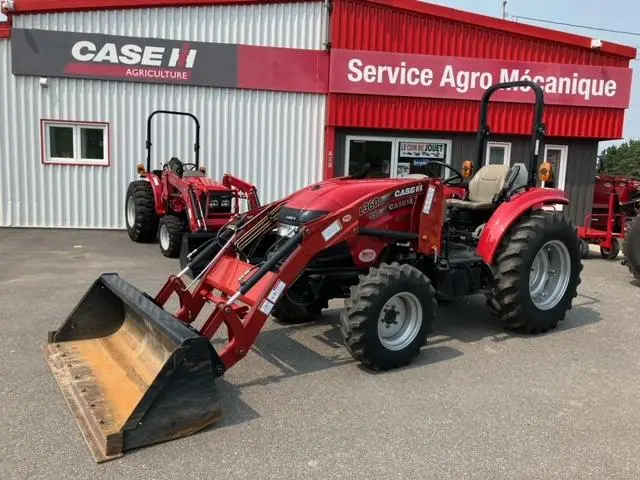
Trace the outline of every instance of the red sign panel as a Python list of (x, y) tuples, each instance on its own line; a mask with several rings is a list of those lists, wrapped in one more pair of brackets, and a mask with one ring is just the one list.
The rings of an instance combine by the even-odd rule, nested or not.
[[(630, 68), (590, 66), (454, 57), (333, 49), (331, 53), (330, 78), (329, 92), (376, 95), (443, 98), (479, 100), (486, 89), (493, 84), (521, 80), (530, 80), (544, 88), (546, 104), (618, 108), (629, 107), (632, 75)], [(491, 100), (526, 103), (533, 102), (534, 98), (528, 87), (495, 92)]]

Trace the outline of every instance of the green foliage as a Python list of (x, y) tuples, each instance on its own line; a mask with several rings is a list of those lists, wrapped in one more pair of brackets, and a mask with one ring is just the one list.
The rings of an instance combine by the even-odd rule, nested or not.
[(599, 170), (602, 173), (607, 173), (613, 175), (619, 175), (631, 177), (636, 179), (640, 179), (640, 140), (631, 140), (624, 143), (606, 148), (599, 156), (600, 167)]

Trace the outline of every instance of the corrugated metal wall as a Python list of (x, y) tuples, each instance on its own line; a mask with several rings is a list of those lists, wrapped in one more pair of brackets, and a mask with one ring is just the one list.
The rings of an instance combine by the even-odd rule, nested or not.
[[(381, 129), (388, 129), (471, 132), (476, 131), (478, 127), (480, 103), (473, 101), (449, 99), (337, 94), (331, 94), (329, 100), (329, 125), (337, 127), (363, 127)], [(556, 136), (592, 138), (614, 138), (622, 135), (624, 116), (618, 109), (545, 105), (544, 118), (549, 135)], [(489, 124), (495, 133), (528, 134), (531, 130), (533, 105), (518, 103), (492, 102), (489, 112)]]
[[(124, 197), (128, 182), (136, 178), (135, 164), (143, 162), (146, 118), (155, 109), (185, 110), (195, 114), (201, 121), (201, 159), (213, 177), (219, 178), (227, 171), (257, 184), (262, 202), (272, 201), (322, 177), (326, 96), (318, 95), (118, 82), (50, 78), (48, 88), (41, 88), (38, 77), (11, 76), (10, 41), (0, 41), (0, 67), (4, 76), (0, 81), (0, 97), (4, 100), (0, 113), (0, 175), (0, 226), (124, 228)], [(15, 27), (49, 29), (286, 47), (321, 49), (325, 40), (326, 15), (321, 3), (300, 3), (214, 7), (171, 8), (64, 13), (15, 17)], [(40, 118), (64, 120), (110, 122), (111, 167), (41, 165)], [(188, 121), (181, 118), (156, 117), (153, 132), (153, 164), (177, 155), (186, 161), (192, 156), (193, 131)]]
[[(332, 48), (449, 56), (628, 67), (628, 59), (596, 51), (490, 29), (357, 0), (335, 0), (331, 24)], [(454, 100), (383, 97), (331, 94), (329, 110), (329, 125), (340, 127), (396, 128), (410, 130), (448, 130), (468, 132), (477, 129), (478, 103)], [(600, 138), (621, 138), (625, 111), (621, 109), (551, 106), (547, 107), (545, 119), (549, 129), (549, 135)], [(496, 133), (523, 134), (530, 130), (529, 126), (531, 105), (501, 103), (493, 106), (490, 125)]]

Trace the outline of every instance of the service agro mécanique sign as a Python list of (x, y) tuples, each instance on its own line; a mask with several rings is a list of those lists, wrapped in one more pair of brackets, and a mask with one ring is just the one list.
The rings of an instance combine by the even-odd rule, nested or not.
[[(630, 68), (597, 66), (592, 66), (441, 56), (333, 49), (331, 53), (329, 88), (331, 92), (377, 95), (442, 98), (479, 100), (486, 89), (497, 83), (528, 80), (538, 84), (544, 89), (546, 103), (550, 104), (615, 108), (625, 108), (629, 107), (632, 72)], [(497, 91), (491, 100), (529, 103), (534, 101), (534, 96), (528, 86), (515, 89)]]

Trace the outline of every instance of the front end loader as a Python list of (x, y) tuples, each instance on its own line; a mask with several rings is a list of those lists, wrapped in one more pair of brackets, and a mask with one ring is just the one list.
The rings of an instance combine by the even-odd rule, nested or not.
[[(269, 317), (281, 323), (311, 322), (331, 298), (346, 299), (339, 327), (348, 352), (370, 370), (389, 370), (409, 364), (419, 355), (434, 324), (437, 301), (484, 292), (489, 304), (509, 330), (534, 334), (554, 328), (572, 306), (580, 280), (581, 265), (575, 228), (562, 217), (543, 210), (546, 205), (569, 203), (561, 190), (535, 188), (535, 176), (529, 176), (526, 185), (515, 185), (520, 169), (494, 183), (496, 203), (477, 198), (473, 183), (464, 199), (446, 198), (447, 185), (455, 180), (420, 176), (385, 179), (341, 177), (309, 185), (285, 198), (235, 216), (214, 238), (202, 246), (178, 274), (170, 276), (154, 297), (138, 290), (114, 273), (101, 276), (58, 329), (50, 334), (44, 350), (48, 363), (97, 462), (119, 457), (127, 450), (189, 435), (220, 419), (214, 380), (247, 356)], [(466, 209), (487, 216), (481, 225), (469, 222), (474, 216), (451, 215), (452, 209)], [(209, 339), (226, 334), (226, 344), (215, 351)], [(476, 174), (483, 182), (495, 172), (480, 169)], [(174, 298), (180, 306), (170, 313), (167, 304)]]

